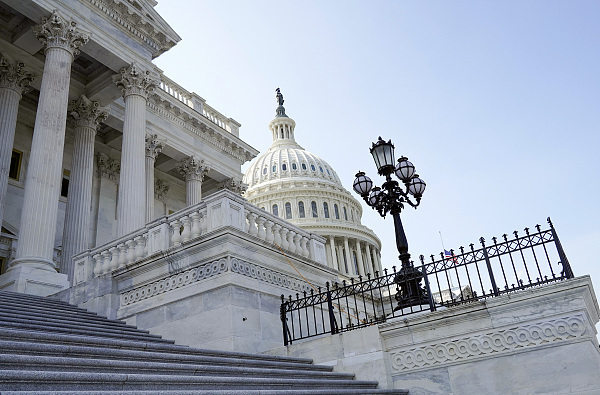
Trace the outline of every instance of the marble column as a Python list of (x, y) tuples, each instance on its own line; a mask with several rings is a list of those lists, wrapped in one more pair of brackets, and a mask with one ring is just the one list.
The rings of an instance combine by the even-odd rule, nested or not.
[(360, 245), (361, 241), (357, 239), (356, 241), (356, 245), (357, 263), (359, 274), (360, 276), (365, 277), (364, 263), (363, 262), (362, 255), (362, 251)]
[(337, 258), (335, 243), (335, 239), (333, 235), (330, 235), (329, 238), (331, 254), (332, 263), (332, 267), (337, 270), (341, 272), (341, 268)]
[(344, 251), (347, 264), (348, 268), (348, 274), (355, 274), (353, 268), (353, 261), (351, 260), (351, 256), (349, 246), (348, 239), (347, 237), (343, 237), (344, 247)]
[(86, 96), (82, 95), (78, 100), (71, 103), (68, 112), (69, 117), (74, 120), (74, 145), (66, 207), (62, 249), (61, 272), (67, 274), (69, 282), (73, 285), (74, 270), (72, 256), (89, 248), (90, 209), (92, 189), (95, 135), (99, 124), (105, 120), (108, 114), (104, 109), (100, 108), (99, 103), (90, 101)]
[(25, 185), (19, 239), (16, 257), (8, 271), (13, 271), (13, 291), (46, 294), (55, 292), (68, 285), (66, 275), (57, 277), (56, 268), (52, 259), (58, 210), (58, 202), (62, 178), (62, 167), (66, 120), (72, 61), (80, 46), (88, 42), (88, 36), (77, 29), (75, 22), (66, 21), (55, 10), (51, 16), (43, 19), (41, 24), (34, 27), (33, 32), (45, 45), (45, 61), (35, 122), (30, 158)]
[(2, 223), (6, 193), (7, 189), (11, 159), (17, 120), (17, 114), (22, 92), (34, 79), (33, 75), (24, 69), (24, 63), (16, 61), (7, 55), (0, 53), (0, 227)]
[(193, 157), (190, 157), (183, 160), (179, 168), (180, 173), (184, 176), (186, 183), (186, 205), (189, 207), (202, 201), (202, 194), (201, 189), (204, 176), (210, 171), (209, 167), (205, 165), (204, 160), (199, 160)]
[(146, 147), (145, 145), (146, 152), (145, 166), (146, 184), (146, 214), (145, 218), (146, 224), (154, 219), (155, 181), (154, 180), (154, 167), (156, 156), (162, 151), (163, 143), (159, 140), (157, 135), (146, 135)]
[(374, 256), (376, 261), (376, 265), (378, 270), (380, 274), (383, 274), (383, 269), (379, 252), (376, 248), (374, 251)]
[(376, 270), (374, 267), (372, 259), (371, 252), (370, 244), (368, 243), (366, 243), (366, 252), (368, 267), (369, 265), (368, 270), (372, 275), (373, 276), (375, 276), (375, 272)]
[(117, 213), (117, 238), (141, 228), (145, 225), (146, 215), (146, 187), (145, 182), (140, 180), (140, 175), (145, 174), (145, 159), (146, 111), (147, 98), (158, 84), (157, 80), (151, 76), (150, 71), (141, 69), (136, 63), (132, 63), (129, 67), (121, 69), (120, 74), (114, 77), (114, 82), (122, 90), (125, 103), (120, 173)]

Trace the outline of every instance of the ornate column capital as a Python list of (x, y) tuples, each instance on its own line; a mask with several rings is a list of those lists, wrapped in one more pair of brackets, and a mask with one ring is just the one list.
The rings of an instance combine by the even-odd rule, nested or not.
[(154, 194), (156, 199), (160, 201), (164, 202), (166, 194), (167, 194), (170, 188), (170, 187), (165, 181), (160, 179), (156, 179), (154, 185)]
[(118, 87), (122, 90), (124, 97), (131, 95), (139, 95), (147, 99), (149, 95), (153, 92), (159, 81), (154, 78), (149, 70), (143, 70), (134, 62), (129, 67), (120, 69), (120, 74), (114, 76), (113, 80)]
[(57, 10), (54, 10), (49, 18), (42, 18), (41, 24), (32, 27), (32, 31), (41, 42), (46, 46), (46, 50), (50, 48), (61, 48), (66, 50), (73, 56), (79, 54), (79, 47), (85, 44), (89, 39), (89, 35), (76, 28), (77, 22), (66, 20), (58, 14)]
[(203, 181), (204, 177), (211, 169), (206, 165), (205, 166), (204, 160), (198, 160), (192, 156), (183, 160), (178, 168), (179, 172), (183, 175), (186, 181)]
[(223, 181), (219, 185), (221, 189), (226, 189), (241, 195), (242, 194), (247, 190), (248, 186), (248, 184), (242, 182), (241, 180), (233, 178), (230, 178)]
[(154, 135), (146, 135), (145, 140), (146, 157), (153, 158), (151, 159), (156, 159), (156, 157), (162, 150), (165, 144), (161, 141), (155, 133)]
[(102, 153), (98, 153), (97, 157), (98, 175), (99, 177), (108, 179), (116, 182), (118, 178), (120, 170), (120, 163), (107, 155)]
[(76, 127), (88, 127), (96, 129), (100, 123), (105, 121), (109, 113), (104, 108), (100, 107), (99, 103), (88, 99), (85, 95), (81, 95), (78, 100), (70, 102), (68, 110), (68, 117), (74, 122)]
[(23, 62), (15, 60), (9, 56), (3, 53), (0, 53), (0, 88), (5, 88), (14, 90), (21, 94), (35, 79), (34, 75), (24, 69), (25, 66)]

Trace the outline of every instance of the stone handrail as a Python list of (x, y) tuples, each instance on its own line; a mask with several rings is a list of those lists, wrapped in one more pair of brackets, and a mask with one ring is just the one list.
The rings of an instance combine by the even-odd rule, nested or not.
[(294, 253), (322, 264), (326, 264), (325, 249), (325, 239), (317, 235), (309, 233), (252, 205), (240, 196), (228, 190), (222, 190), (205, 198), (202, 202), (151, 222), (144, 227), (99, 247), (84, 252), (74, 256), (75, 268), (75, 284), (89, 280), (94, 276), (100, 276), (131, 265), (135, 262), (159, 253), (185, 247), (184, 243), (198, 238), (208, 232), (228, 226), (233, 227), (267, 242), (280, 246), (286, 253)]
[(232, 119), (228, 118), (212, 107), (206, 104), (205, 100), (195, 93), (188, 91), (175, 82), (170, 79), (163, 74), (161, 74), (159, 88), (174, 98), (188, 107), (193, 109), (218, 126), (227, 131), (234, 134), (239, 134), (238, 130), (240, 125)]

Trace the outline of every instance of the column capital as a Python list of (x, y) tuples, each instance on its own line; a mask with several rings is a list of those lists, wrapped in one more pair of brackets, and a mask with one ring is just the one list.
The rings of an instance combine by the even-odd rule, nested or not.
[(248, 184), (245, 183), (238, 179), (233, 178), (229, 178), (221, 182), (220, 185), (221, 189), (226, 189), (239, 194), (242, 194), (247, 190)]
[(152, 76), (150, 71), (141, 69), (135, 62), (128, 67), (122, 67), (119, 74), (114, 76), (113, 80), (118, 87), (122, 90), (124, 97), (131, 95), (139, 95), (147, 99), (149, 95), (153, 92), (159, 81)]
[(153, 159), (156, 159), (156, 157), (162, 150), (165, 144), (161, 141), (155, 133), (154, 135), (146, 135), (145, 139), (145, 143), (146, 157)]
[(25, 66), (23, 62), (15, 60), (9, 56), (3, 53), (0, 53), (0, 88), (5, 88), (14, 90), (21, 94), (35, 79), (34, 75), (24, 69)]
[(120, 170), (120, 163), (107, 155), (102, 153), (98, 153), (97, 157), (98, 175), (99, 177), (108, 179), (116, 182), (118, 178)]
[(100, 107), (99, 103), (88, 99), (85, 95), (81, 95), (77, 101), (71, 101), (68, 110), (68, 115), (70, 119), (74, 121), (76, 127), (88, 127), (96, 129), (100, 123), (105, 121), (109, 113), (104, 108)]
[(211, 169), (206, 165), (205, 166), (204, 160), (199, 160), (191, 156), (183, 160), (178, 168), (179, 172), (183, 175), (186, 181), (190, 181), (192, 180), (199, 181), (203, 181), (204, 177)]
[(170, 188), (170, 186), (164, 180), (160, 179), (156, 179), (154, 183), (154, 194), (156, 199), (160, 201), (164, 202), (166, 194), (167, 194)]
[(58, 14), (57, 10), (54, 10), (49, 18), (42, 18), (42, 23), (31, 28), (36, 37), (46, 46), (46, 50), (50, 48), (59, 48), (67, 50), (73, 56), (79, 54), (79, 47), (87, 43), (89, 39), (89, 35), (77, 28), (77, 23), (73, 21), (68, 21)]

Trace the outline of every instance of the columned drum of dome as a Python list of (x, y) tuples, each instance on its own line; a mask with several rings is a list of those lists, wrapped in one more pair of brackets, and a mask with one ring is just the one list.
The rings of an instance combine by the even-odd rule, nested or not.
[(244, 196), (253, 204), (296, 225), (326, 238), (327, 265), (347, 277), (370, 274), (382, 271), (377, 259), (382, 243), (372, 230), (361, 224), (362, 206), (343, 185), (336, 172), (325, 160), (306, 150), (296, 142), (295, 135), (296, 122), (286, 114), (283, 105), (283, 95), (277, 90), (277, 101), (276, 116), (268, 125), (274, 142), (264, 153), (254, 160), (245, 173), (244, 182), (249, 186)]

